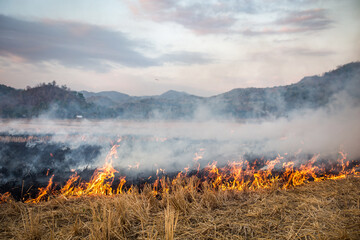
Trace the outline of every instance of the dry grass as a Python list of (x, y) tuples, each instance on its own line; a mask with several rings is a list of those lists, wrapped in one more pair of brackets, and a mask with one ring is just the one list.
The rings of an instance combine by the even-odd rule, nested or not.
[(56, 198), (49, 201), (36, 204), (26, 204), (19, 202), (9, 202), (0, 205), (0, 239), (179, 239), (360, 239), (360, 178), (350, 177), (340, 180), (330, 180), (322, 182), (314, 182), (288, 190), (280, 190), (274, 189), (251, 192), (219, 191), (204, 187), (204, 191), (200, 192), (195, 189), (196, 179), (192, 179), (186, 186), (178, 185), (173, 192), (164, 194), (160, 200), (154, 196), (150, 188), (145, 188), (141, 194), (134, 192), (108, 197), (91, 197), (71, 199)]

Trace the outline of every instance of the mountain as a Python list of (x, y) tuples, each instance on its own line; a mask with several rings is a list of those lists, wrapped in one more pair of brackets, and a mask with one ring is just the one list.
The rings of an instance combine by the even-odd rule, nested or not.
[(122, 103), (130, 99), (131, 98), (129, 95), (122, 93), (114, 91), (104, 91), (96, 93), (92, 92), (85, 91), (81, 91), (87, 101), (96, 105), (102, 106), (115, 107), (117, 104)]
[(160, 98), (169, 99), (179, 99), (187, 97), (190, 97), (194, 95), (191, 95), (185, 92), (180, 92), (172, 90), (170, 90), (164, 93), (159, 96)]
[(84, 91), (80, 91), (80, 93), (82, 93), (86, 99), (93, 97), (100, 97), (107, 98), (114, 102), (122, 102), (127, 100), (132, 97), (129, 96), (129, 95), (122, 93), (114, 91), (104, 91), (96, 93), (92, 92)]
[(224, 118), (247, 119), (286, 116), (292, 112), (301, 109), (315, 109), (324, 107), (340, 96), (346, 96), (356, 103), (360, 103), (360, 62), (354, 62), (339, 67), (332, 71), (320, 75), (305, 77), (297, 83), (289, 85), (266, 88), (239, 88), (211, 97), (201, 97), (182, 92), (171, 90), (157, 96), (130, 96), (123, 93), (112, 91), (107, 91), (95, 93), (86, 91), (76, 92), (64, 87), (58, 87), (55, 82), (41, 85), (23, 90), (16, 89), (0, 84), (0, 118), (29, 118), (44, 115), (59, 118), (73, 118), (77, 115), (82, 115), (87, 118), (147, 119), (155, 118), (170, 119), (191, 119), (195, 116), (203, 114), (205, 118), (213, 117), (218, 118)]
[(338, 94), (345, 94), (359, 102), (360, 98), (360, 62), (355, 62), (339, 67), (335, 70), (325, 73), (321, 76), (317, 76), (305, 77), (297, 83), (285, 86), (281, 86), (269, 88), (242, 88), (234, 89), (228, 92), (211, 97), (207, 99), (205, 104), (213, 110), (213, 114), (218, 115), (224, 115), (239, 118), (258, 118), (272, 116), (278, 117), (284, 116), (293, 111), (300, 109), (314, 109), (326, 106)]
[(129, 101), (122, 104), (117, 108), (117, 110), (122, 118), (134, 118), (132, 117), (143, 119), (153, 118), (172, 119), (178, 119), (191, 118), (195, 111), (201, 97), (196, 96), (188, 94), (184, 92), (179, 92), (171, 90), (160, 95), (143, 97), (134, 97)]
[(68, 90), (66, 87), (61, 88), (57, 86), (55, 82), (47, 84), (43, 83), (33, 88), (28, 87), (26, 90), (18, 90), (0, 84), (0, 116), (3, 118), (25, 118), (36, 117), (42, 114), (46, 113), (51, 115), (51, 117), (62, 118), (71, 118), (80, 113), (89, 106), (82, 94), (77, 92)]
[(84, 91), (81, 91), (87, 102), (91, 103), (97, 106), (107, 107), (109, 111), (108, 115), (126, 119), (137, 119), (160, 118), (171, 119), (182, 118), (186, 118), (192, 115), (195, 109), (196, 103), (201, 97), (196, 96), (183, 92), (170, 90), (160, 95), (148, 96), (129, 96), (129, 95), (117, 92), (100, 92), (96, 93)]
[(9, 87), (5, 85), (0, 84), (0, 97), (10, 94), (13, 94), (19, 90), (17, 90), (11, 87)]

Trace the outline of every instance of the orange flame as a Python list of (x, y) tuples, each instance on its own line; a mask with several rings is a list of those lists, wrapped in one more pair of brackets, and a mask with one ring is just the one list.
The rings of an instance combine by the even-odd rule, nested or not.
[[(210, 164), (194, 176), (188, 176), (189, 167), (185, 168), (186, 173), (180, 172), (172, 180), (165, 176), (165, 169), (157, 168), (157, 177), (151, 187), (153, 196), (170, 193), (173, 189), (185, 183), (192, 184), (195, 177), (202, 184), (199, 189), (207, 189), (207, 186), (215, 190), (225, 191), (230, 190), (238, 190), (236, 191), (265, 189), (276, 187), (283, 189), (287, 189), (304, 184), (311, 181), (322, 181), (328, 179), (337, 179), (344, 178), (349, 175), (359, 176), (359, 169), (360, 165), (347, 160), (347, 154), (340, 152), (340, 156), (336, 163), (326, 165), (319, 161), (319, 154), (315, 155), (309, 160), (302, 164), (296, 162), (288, 161), (279, 155), (274, 159), (265, 161), (261, 159), (251, 162), (244, 160), (229, 162), (226, 166), (219, 168), (216, 161)], [(48, 185), (44, 188), (39, 188), (39, 193), (36, 198), (27, 200), (28, 203), (35, 203), (48, 200), (51, 195), (59, 195), (65, 198), (85, 196), (112, 195), (127, 193), (132, 193), (134, 190), (133, 186), (128, 189), (124, 187), (126, 182), (125, 177), (120, 177), (118, 186), (113, 186), (115, 175), (118, 171), (113, 168), (112, 161), (117, 158), (117, 149), (120, 145), (114, 144), (107, 156), (103, 167), (96, 169), (89, 182), (81, 182), (80, 176), (75, 172), (59, 191), (54, 191), (53, 180), (54, 174), (50, 179)], [(5, 202), (10, 197), (9, 193), (0, 195), (0, 202)], [(203, 152), (202, 150), (202, 154), (195, 155), (195, 159), (201, 159)], [(332, 165), (331, 169), (328, 168)]]
[(96, 170), (88, 183), (82, 183), (77, 186), (73, 186), (79, 180), (79, 176), (75, 173), (67, 182), (60, 192), (65, 197), (71, 196), (94, 195), (111, 195), (122, 192), (122, 186), (126, 183), (125, 178), (121, 178), (120, 184), (115, 192), (112, 187), (112, 184), (114, 180), (116, 171), (112, 165), (112, 160), (117, 157), (117, 149), (120, 145), (115, 144), (111, 149), (105, 160), (105, 163), (103, 167), (96, 169)]
[(38, 196), (34, 199), (30, 199), (24, 202), (29, 203), (37, 203), (41, 201), (48, 200), (51, 193), (53, 182), (54, 175), (53, 174), (49, 181), (48, 185), (44, 188), (39, 188), (39, 192)]

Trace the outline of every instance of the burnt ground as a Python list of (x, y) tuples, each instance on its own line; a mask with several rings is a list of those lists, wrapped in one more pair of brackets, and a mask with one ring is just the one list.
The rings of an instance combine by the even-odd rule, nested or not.
[(67, 180), (73, 173), (72, 169), (83, 168), (81, 175), (85, 178), (91, 176), (94, 170), (86, 166), (91, 166), (100, 154), (102, 147), (98, 145), (81, 144), (75, 148), (65, 143), (59, 143), (50, 141), (52, 136), (47, 135), (37, 136), (19, 135), (4, 134), (0, 134), (3, 141), (0, 141), (0, 193), (10, 191), (15, 198), (19, 198), (25, 194), (33, 192), (39, 187), (45, 186), (49, 180), (50, 176), (54, 175), (54, 181), (61, 183)]
[[(110, 140), (108, 139), (102, 143), (95, 144), (84, 141), (77, 143), (76, 145), (64, 142), (57, 142), (52, 140), (52, 135), (17, 135), (6, 133), (0, 133), (0, 193), (10, 192), (13, 198), (17, 200), (23, 200), (31, 197), (35, 197), (38, 193), (38, 188), (45, 187), (52, 175), (54, 184), (53, 189), (60, 189), (75, 172), (79, 175), (81, 181), (89, 181), (96, 168), (94, 167), (104, 151), (104, 142), (109, 145)], [(140, 189), (148, 183), (153, 183), (159, 177), (165, 176), (171, 179), (177, 175), (180, 171), (174, 171), (157, 174), (155, 169), (143, 170), (120, 168), (116, 168), (118, 171), (115, 175), (112, 185), (115, 190), (120, 182), (120, 177), (126, 176), (126, 180), (125, 189), (135, 184)], [(248, 164), (242, 166), (243, 170), (250, 166), (251, 168), (260, 169), (266, 168), (266, 163), (267, 159), (274, 159), (278, 156), (275, 153), (266, 157), (252, 153), (244, 154), (244, 159), (248, 159)], [(335, 174), (342, 168), (332, 169), (338, 163), (333, 161), (331, 162), (327, 159), (318, 159), (314, 165), (321, 167), (325, 167), (326, 172)], [(199, 172), (193, 169), (188, 172), (188, 176), (196, 175), (201, 179), (211, 178), (208, 173), (208, 169), (204, 169), (210, 159), (202, 159), (202, 166)], [(296, 163), (302, 163), (297, 160), (300, 156), (288, 156), (276, 165), (271, 173), (281, 176), (285, 169), (282, 165), (284, 161), (293, 161)], [(128, 148), (144, 141), (148, 141), (152, 138), (127, 136), (123, 138)], [(351, 168), (355, 165), (359, 165), (360, 161), (352, 161), (347, 168)], [(225, 165), (218, 164), (218, 168), (225, 167), (219, 171), (225, 172), (229, 170)], [(311, 159), (312, 155), (301, 155), (302, 159)], [(171, 147), (171, 142), (165, 147)], [(217, 156), (218, 160), (222, 156)], [(183, 149), (186, 151), (190, 149)]]

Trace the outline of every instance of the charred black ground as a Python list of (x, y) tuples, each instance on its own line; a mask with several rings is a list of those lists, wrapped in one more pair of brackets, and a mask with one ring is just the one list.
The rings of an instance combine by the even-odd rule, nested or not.
[[(115, 142), (115, 138), (112, 140), (107, 139), (106, 144), (90, 144), (84, 141), (76, 146), (72, 146), (63, 142), (56, 142), (52, 141), (52, 135), (35, 135), (0, 133), (0, 177), (0, 193), (10, 192), (14, 199), (19, 200), (23, 200), (34, 197), (39, 193), (38, 188), (45, 187), (48, 183), (49, 179), (53, 176), (54, 190), (59, 190), (74, 173), (80, 176), (79, 181), (88, 182), (96, 169), (96, 161), (99, 157), (104, 149), (104, 145), (109, 145), (110, 142)], [(173, 171), (157, 172), (156, 169), (141, 170), (115, 166), (117, 172), (112, 184), (114, 190), (119, 185), (121, 177), (126, 177), (126, 183), (123, 188), (126, 189), (133, 185), (137, 186), (140, 191), (145, 184), (153, 183), (158, 178), (166, 177), (171, 180), (181, 171)], [(264, 156), (248, 153), (243, 156), (248, 162), (242, 166), (242, 171), (250, 168), (258, 170), (266, 168), (266, 162), (276, 158), (277, 154), (272, 154), (268, 156)], [(295, 163), (294, 168), (298, 168), (303, 162), (298, 161), (299, 158), (309, 160), (314, 155), (308, 154), (302, 154), (302, 156), (288, 155), (273, 167), (272, 174), (281, 177), (285, 170), (282, 164), (286, 161), (292, 161)], [(205, 167), (208, 163), (219, 159), (201, 159), (198, 163), (199, 169), (191, 169), (187, 172), (187, 176), (191, 176), (195, 175), (201, 180), (210, 179), (215, 176), (209, 174), (209, 169)], [(313, 166), (324, 167), (327, 174), (337, 174), (341, 169), (337, 161), (324, 158), (317, 160)], [(126, 136), (122, 138), (128, 146), (135, 145), (137, 141), (147, 141), (152, 140), (146, 137)], [(222, 161), (217, 165), (222, 172), (230, 171), (229, 167)], [(350, 161), (346, 168), (350, 169), (360, 164), (359, 160), (355, 161)], [(254, 180), (249, 178), (244, 180)]]
[(76, 169), (80, 166), (85, 166), (85, 169), (80, 172), (85, 178), (93, 173), (94, 169), (88, 169), (86, 166), (90, 166), (100, 154), (101, 150), (101, 145), (82, 144), (74, 148), (65, 143), (56, 143), (51, 141), (52, 135), (16, 135), (5, 133), (0, 133), (0, 168), (0, 192), (3, 193), (9, 191), (14, 197), (19, 199), (28, 194), (32, 195), (36, 193), (38, 188), (47, 184), (50, 176), (54, 175), (54, 181), (61, 183), (67, 180), (73, 173), (72, 169)]

